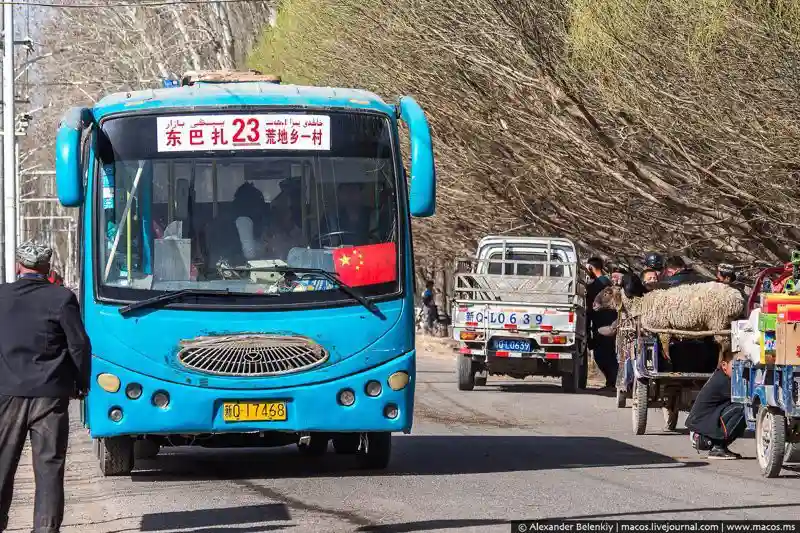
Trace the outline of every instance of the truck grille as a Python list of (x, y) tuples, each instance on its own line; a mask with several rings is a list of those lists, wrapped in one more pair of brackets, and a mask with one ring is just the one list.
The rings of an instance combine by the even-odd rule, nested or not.
[(193, 370), (204, 373), (223, 376), (260, 376), (279, 375), (303, 371), (318, 366), (327, 360), (328, 354), (320, 345), (307, 338), (294, 336), (262, 335), (233, 335), (227, 336), (202, 337), (181, 342), (177, 358), (182, 365)]

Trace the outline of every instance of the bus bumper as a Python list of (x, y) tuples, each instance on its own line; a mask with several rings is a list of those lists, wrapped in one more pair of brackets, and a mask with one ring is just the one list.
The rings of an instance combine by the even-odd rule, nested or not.
[[(86, 402), (87, 425), (93, 438), (102, 438), (126, 435), (194, 435), (214, 433), (244, 433), (274, 431), (299, 432), (409, 432), (412, 427), (415, 380), (415, 350), (365, 371), (327, 382), (284, 388), (254, 390), (205, 388), (158, 380), (126, 369), (96, 357), (92, 361), (93, 385)], [(223, 418), (224, 403), (238, 401), (261, 402), (285, 402), (286, 420), (227, 422)], [(104, 373), (112, 374), (120, 379), (119, 391), (107, 392), (96, 383), (97, 376)], [(408, 383), (401, 390), (393, 390), (387, 380), (398, 371), (408, 374)], [(355, 402), (350, 406), (341, 405), (337, 399), (344, 388), (354, 392)], [(142, 388), (142, 395), (133, 401), (126, 396), (126, 386), (137, 382)], [(366, 383), (373, 380), (381, 383), (381, 392), (375, 397), (368, 396), (365, 391)], [(163, 408), (155, 405), (153, 399), (156, 392), (167, 392), (170, 402)], [(391, 419), (385, 414), (389, 405), (396, 406), (397, 416)], [(114, 422), (110, 414), (115, 410), (122, 410), (122, 418)]]

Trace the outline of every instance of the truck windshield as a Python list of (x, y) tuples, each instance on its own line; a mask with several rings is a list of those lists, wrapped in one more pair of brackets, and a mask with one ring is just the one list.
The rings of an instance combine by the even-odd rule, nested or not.
[[(546, 276), (547, 250), (528, 250), (520, 251), (510, 250), (506, 251), (505, 263), (503, 263), (503, 251), (494, 252), (489, 256), (488, 273), (496, 275), (500, 274), (522, 276)], [(573, 273), (569, 258), (571, 250), (563, 249), (554, 246), (551, 250), (551, 256), (549, 262), (549, 277), (571, 277)], [(540, 264), (530, 264), (538, 261)]]
[(260, 303), (309, 302), (347, 298), (325, 275), (302, 273), (302, 269), (322, 269), (334, 274), (365, 297), (399, 293), (398, 230), (401, 226), (398, 209), (396, 160), (390, 123), (385, 116), (364, 113), (286, 114), (275, 115), (247, 113), (169, 116), (139, 115), (109, 119), (102, 124), (97, 138), (98, 170), (96, 194), (98, 252), (95, 266), (100, 297), (122, 300), (141, 300), (162, 292), (186, 289), (217, 289), (254, 300), (260, 294), (271, 295)]

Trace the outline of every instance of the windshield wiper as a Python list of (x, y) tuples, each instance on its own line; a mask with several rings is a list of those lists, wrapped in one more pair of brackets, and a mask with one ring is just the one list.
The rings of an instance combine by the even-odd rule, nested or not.
[(337, 286), (345, 293), (352, 298), (356, 300), (366, 308), (381, 318), (385, 318), (383, 314), (375, 304), (356, 292), (353, 288), (341, 281), (335, 274), (320, 268), (289, 267), (274, 266), (270, 267), (225, 267), (221, 269), (237, 272), (274, 272), (296, 274), (318, 274)]
[(150, 298), (132, 303), (123, 307), (119, 308), (119, 313), (123, 316), (137, 309), (154, 307), (165, 304), (183, 297), (187, 295), (216, 296), (227, 296), (232, 294), (228, 289), (219, 290), (191, 288), (177, 290), (170, 291), (160, 295)]

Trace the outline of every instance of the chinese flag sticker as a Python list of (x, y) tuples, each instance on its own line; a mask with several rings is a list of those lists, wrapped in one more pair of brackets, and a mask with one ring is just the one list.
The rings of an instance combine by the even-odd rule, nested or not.
[(343, 283), (352, 286), (363, 286), (391, 282), (397, 280), (396, 263), (396, 245), (392, 242), (358, 247), (349, 247), (336, 249), (333, 253), (336, 272)]

